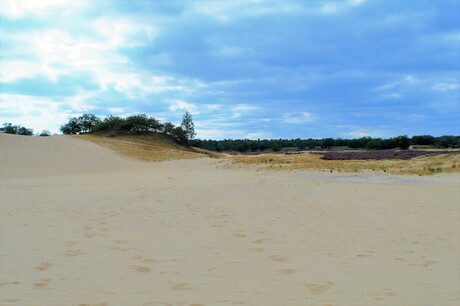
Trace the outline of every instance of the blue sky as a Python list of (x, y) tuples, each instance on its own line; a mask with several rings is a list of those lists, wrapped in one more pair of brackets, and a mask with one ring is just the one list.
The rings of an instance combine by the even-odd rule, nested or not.
[(1, 27), (1, 74), (0, 123), (10, 122), (32, 128), (37, 132), (46, 129), (55, 132), (72, 117), (91, 112), (101, 117), (112, 115), (124, 116), (141, 113), (178, 124), (184, 112), (189, 111), (193, 116), (198, 139), (253, 138), (390, 137), (400, 135), (460, 135), (460, 2), (455, 0), (378, 0), (284, 1), (246, 0), (169, 1), (11, 0), (0, 1)]

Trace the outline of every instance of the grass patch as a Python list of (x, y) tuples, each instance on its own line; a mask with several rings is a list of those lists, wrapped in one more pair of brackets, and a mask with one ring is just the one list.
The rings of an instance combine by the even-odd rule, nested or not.
[(250, 165), (266, 169), (295, 170), (311, 170), (333, 172), (375, 172), (397, 174), (428, 175), (439, 173), (445, 173), (460, 172), (460, 167), (455, 166), (460, 162), (460, 154), (454, 154), (428, 155), (413, 158), (409, 160), (390, 159), (376, 160), (327, 160), (321, 159), (319, 154), (308, 154), (296, 155), (266, 154), (254, 156), (240, 155), (232, 157), (233, 165), (237, 167), (239, 166)]
[(108, 148), (120, 154), (128, 157), (146, 161), (163, 161), (181, 159), (190, 159), (207, 157), (214, 158), (219, 158), (224, 155), (197, 148), (182, 146), (177, 144), (169, 137), (161, 134), (153, 133), (148, 134), (138, 135), (120, 135), (108, 137), (94, 134), (76, 135), (69, 136), (74, 138), (93, 142)]

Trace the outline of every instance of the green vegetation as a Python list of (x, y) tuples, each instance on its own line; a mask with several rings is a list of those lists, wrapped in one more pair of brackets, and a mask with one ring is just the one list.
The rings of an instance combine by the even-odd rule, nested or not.
[(44, 130), (38, 135), (41, 136), (51, 136), (51, 134), (48, 130)]
[(193, 138), (195, 134), (194, 129), (194, 125), (190, 114), (186, 113), (180, 127), (177, 127), (170, 122), (162, 123), (153, 117), (149, 117), (144, 114), (134, 115), (125, 118), (114, 116), (109, 116), (102, 120), (92, 114), (85, 114), (76, 118), (72, 118), (65, 125), (61, 126), (61, 132), (64, 134), (76, 134), (99, 133), (112, 133), (112, 135), (119, 133), (124, 134), (129, 133), (133, 134), (152, 133), (161, 133), (168, 136), (181, 145), (189, 145), (189, 140)]
[(460, 172), (460, 168), (456, 166), (460, 163), (460, 154), (452, 154), (426, 155), (404, 160), (402, 159), (382, 159), (378, 160), (374, 159), (337, 160), (327, 160), (321, 158), (322, 154), (308, 153), (310, 154), (294, 154), (290, 155), (280, 154), (269, 153), (257, 155), (237, 155), (232, 158), (233, 163), (232, 167), (252, 166), (267, 170), (314, 170), (328, 172), (376, 172), (396, 174), (425, 175), (431, 175), (441, 173), (451, 173)]
[(183, 117), (182, 124), (181, 122), (181, 127), (185, 132), (187, 139), (193, 139), (196, 134), (194, 129), (194, 125), (192, 117), (190, 113), (188, 112), (186, 112)]
[(2, 128), (0, 128), (0, 132), (2, 132), (8, 134), (14, 134), (19, 135), (32, 136), (33, 134), (33, 130), (19, 125), (12, 125), (12, 123), (4, 123)]
[(364, 137), (356, 139), (344, 139), (340, 138), (336, 139), (331, 138), (317, 139), (293, 139), (255, 140), (241, 139), (233, 140), (229, 139), (221, 140), (191, 140), (191, 145), (208, 150), (220, 152), (225, 151), (229, 152), (232, 151), (245, 153), (248, 152), (273, 152), (294, 150), (336, 149), (360, 149), (383, 150), (399, 148), (404, 150), (409, 148), (411, 145), (422, 146), (432, 148), (460, 148), (460, 136), (447, 136), (435, 137), (426, 135), (414, 136), (410, 138), (406, 136), (400, 136), (386, 139), (378, 138)]

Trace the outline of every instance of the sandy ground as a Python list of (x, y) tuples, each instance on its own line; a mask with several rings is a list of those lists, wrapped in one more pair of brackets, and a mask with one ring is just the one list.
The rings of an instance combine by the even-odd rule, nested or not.
[(297, 305), (459, 305), (460, 298), (460, 176), (454, 175), (426, 178), (302, 172), (264, 172), (247, 169), (224, 169), (221, 161), (206, 159), (151, 163), (128, 160), (92, 143), (63, 137), (27, 137), (0, 135), (0, 260), (0, 305)]

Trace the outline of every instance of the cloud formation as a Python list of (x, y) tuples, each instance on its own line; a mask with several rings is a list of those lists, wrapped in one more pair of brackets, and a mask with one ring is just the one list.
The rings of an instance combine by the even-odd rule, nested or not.
[(192, 112), (199, 138), (280, 137), (289, 138), (370, 136), (409, 134), (460, 134), (460, 91), (459, 87), (460, 55), (459, 3), (445, 0), (408, 2), (351, 0), (341, 1), (156, 1), (134, 1), (7, 0), (0, 3), (2, 26), (0, 37), (2, 41), (0, 111), (0, 120), (34, 128), (38, 132), (45, 128), (55, 132), (71, 117), (88, 111), (100, 116), (145, 113), (177, 124), (185, 111)]

